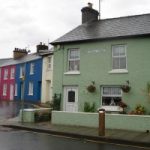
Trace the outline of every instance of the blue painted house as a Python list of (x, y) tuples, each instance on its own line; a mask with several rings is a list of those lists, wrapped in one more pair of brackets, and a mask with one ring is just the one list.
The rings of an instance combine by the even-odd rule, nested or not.
[(16, 83), (15, 84), (15, 89), (14, 100), (22, 100), (36, 102), (40, 102), (41, 96), (41, 90), (42, 72), (42, 57), (37, 53), (32, 53), (34, 54), (29, 54), (20, 59), (16, 65), (16, 72), (15, 79)]

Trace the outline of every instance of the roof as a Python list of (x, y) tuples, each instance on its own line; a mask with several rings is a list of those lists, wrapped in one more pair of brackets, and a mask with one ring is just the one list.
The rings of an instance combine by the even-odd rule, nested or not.
[(52, 42), (50, 43), (54, 45), (56, 44), (65, 43), (77, 42), (93, 40), (106, 39), (122, 37), (128, 37), (146, 35), (150, 35), (150, 14), (142, 14), (144, 15), (129, 16), (117, 18), (105, 19), (83, 24), (77, 27), (63, 36), (59, 38)]
[(2, 63), (0, 63), (0, 67), (11, 65), (14, 65), (23, 63), (35, 60), (42, 58), (41, 56), (40, 56), (36, 53), (31, 53), (33, 54), (29, 54), (25, 56), (20, 58), (21, 59), (15, 59), (11, 58), (6, 61), (5, 61)]

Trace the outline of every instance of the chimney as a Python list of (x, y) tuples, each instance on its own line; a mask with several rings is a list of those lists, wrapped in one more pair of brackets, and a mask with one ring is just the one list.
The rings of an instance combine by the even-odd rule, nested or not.
[(94, 5), (92, 3), (88, 3), (88, 6), (81, 9), (82, 15), (82, 24), (85, 23), (91, 22), (94, 21), (98, 21), (98, 17), (99, 13), (96, 9), (95, 11), (92, 7)]
[(48, 46), (44, 44), (43, 45), (41, 41), (40, 44), (36, 46), (37, 48), (37, 53), (44, 52), (42, 51), (48, 50)]
[(13, 52), (13, 57), (14, 59), (18, 59), (23, 57), (27, 55), (28, 53), (26, 49), (23, 49), (15, 48)]

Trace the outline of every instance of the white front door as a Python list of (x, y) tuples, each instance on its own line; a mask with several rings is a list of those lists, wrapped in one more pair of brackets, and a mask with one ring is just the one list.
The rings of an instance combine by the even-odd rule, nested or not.
[(64, 87), (64, 111), (75, 112), (79, 111), (78, 110), (78, 87), (76, 86), (68, 86)]
[(14, 87), (11, 83), (10, 85), (10, 100), (13, 100), (14, 98)]

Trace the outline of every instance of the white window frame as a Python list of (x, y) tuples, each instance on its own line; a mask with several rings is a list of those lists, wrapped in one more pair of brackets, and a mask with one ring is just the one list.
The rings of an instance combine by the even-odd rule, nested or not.
[(16, 82), (15, 87), (15, 91), (14, 96), (17, 96), (18, 90), (18, 86)]
[[(79, 72), (80, 70), (80, 51), (78, 48), (72, 48), (68, 50), (68, 71), (71, 72)], [(78, 56), (79, 56), (78, 58), (70, 58), (71, 51), (75, 51), (73, 50), (77, 50), (79, 54)], [(77, 69), (71, 69), (70, 66), (70, 62), (74, 62), (74, 64), (77, 60), (78, 62), (79, 67), (78, 65), (77, 68)], [(75, 66), (73, 67), (75, 68)], [(79, 69), (78, 69), (78, 68), (79, 68)]]
[[(104, 105), (103, 102), (103, 97), (110, 97), (114, 98), (119, 97), (121, 102), (122, 98), (122, 91), (120, 86), (115, 86), (109, 85), (111, 86), (102, 86), (101, 89), (101, 107), (105, 109), (106, 111), (110, 111), (111, 113), (111, 111), (116, 112), (123, 111), (123, 110), (119, 105), (112, 103), (114, 102), (112, 99), (111, 103), (113, 104), (108, 105)], [(114, 88), (119, 88), (120, 90), (120, 94), (112, 94), (111, 93), (113, 93), (112, 90)], [(106, 94), (104, 94), (104, 88), (110, 88), (110, 93), (110, 94)]]
[(4, 69), (4, 80), (8, 79), (8, 69)]
[(30, 75), (34, 74), (35, 63), (34, 65), (33, 61), (31, 64), (30, 62)]
[(13, 68), (11, 68), (11, 73), (10, 78), (13, 79), (14, 79), (15, 75), (15, 69)]
[(25, 65), (21, 65), (20, 68), (20, 77), (21, 79), (24, 75), (25, 77)]
[(33, 89), (34, 87), (33, 82), (29, 82), (29, 88), (28, 86), (29, 92), (28, 90), (28, 95), (33, 95)]
[(3, 96), (6, 96), (7, 94), (7, 84), (3, 84)]
[[(128, 73), (127, 66), (127, 46), (124, 44), (119, 44), (117, 45), (112, 45), (112, 71), (108, 72), (111, 73)], [(123, 47), (124, 49), (124, 55), (120, 55), (120, 53), (118, 56), (114, 56), (114, 50), (119, 47)], [(121, 58), (125, 58), (125, 68), (121, 68), (120, 64)], [(115, 59), (119, 59), (119, 64), (116, 69), (115, 67), (114, 69), (114, 65), (113, 60)]]

